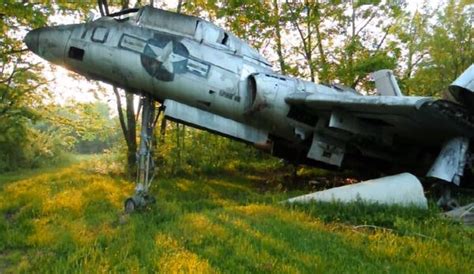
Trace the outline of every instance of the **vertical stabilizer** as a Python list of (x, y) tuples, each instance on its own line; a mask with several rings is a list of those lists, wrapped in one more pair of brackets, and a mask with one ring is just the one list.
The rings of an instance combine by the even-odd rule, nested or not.
[(400, 90), (397, 82), (394, 76), (392, 71), (390, 70), (384, 69), (386, 70), (381, 70), (377, 71), (372, 74), (375, 82), (377, 93), (378, 95), (383, 96), (403, 96), (402, 92)]

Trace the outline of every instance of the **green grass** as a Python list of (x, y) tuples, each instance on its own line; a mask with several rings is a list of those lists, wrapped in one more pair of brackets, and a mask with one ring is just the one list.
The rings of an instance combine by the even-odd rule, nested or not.
[(22, 175), (10, 174), (0, 176), (0, 273), (19, 272), (47, 273), (94, 272), (190, 272), (207, 273), (211, 272), (358, 273), (420, 273), (471, 273), (474, 268), (474, 233), (472, 229), (439, 217), (435, 207), (427, 211), (417, 209), (358, 204), (345, 205), (339, 204), (283, 205), (278, 201), (303, 193), (302, 190), (284, 191), (268, 182), (267, 175), (260, 173), (221, 172), (208, 176), (186, 175), (156, 180), (152, 190), (158, 202), (146, 211), (128, 216), (122, 213), (122, 204), (125, 198), (133, 192), (133, 184), (116, 175), (112, 176), (98, 159), (90, 159), (66, 167), (39, 170)]

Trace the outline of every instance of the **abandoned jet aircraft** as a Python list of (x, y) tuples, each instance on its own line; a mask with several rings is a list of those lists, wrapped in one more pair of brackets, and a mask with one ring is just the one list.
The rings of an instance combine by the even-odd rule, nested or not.
[[(126, 10), (85, 23), (41, 28), (29, 32), (24, 40), (29, 49), (46, 60), (93, 79), (102, 81), (132, 91), (142, 96), (142, 135), (139, 153), (139, 168), (135, 195), (126, 201), (126, 209), (130, 210), (147, 203), (153, 163), (150, 148), (150, 138), (156, 116), (163, 112), (166, 118), (255, 145), (282, 159), (329, 168), (397, 171), (410, 171), (422, 176), (430, 177), (459, 185), (462, 177), (473, 170), (473, 149), (468, 147), (474, 136), (474, 65), (467, 69), (449, 88), (454, 100), (450, 101), (428, 97), (403, 96), (392, 73), (386, 70), (374, 72), (377, 96), (364, 96), (351, 89), (335, 85), (321, 85), (276, 73), (269, 62), (246, 43), (227, 31), (199, 18), (144, 6), (140, 9)], [(162, 104), (158, 112), (154, 107), (156, 101)]]

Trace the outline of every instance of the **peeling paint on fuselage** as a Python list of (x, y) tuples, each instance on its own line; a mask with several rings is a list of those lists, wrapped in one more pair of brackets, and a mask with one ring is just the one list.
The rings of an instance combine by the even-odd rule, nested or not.
[[(146, 94), (163, 103), (167, 99), (170, 105), (175, 106), (174, 119), (185, 122), (186, 112), (200, 113), (201, 119), (188, 119), (202, 123), (193, 125), (199, 128), (206, 128), (204, 124), (213, 119), (214, 123), (210, 130), (227, 136), (239, 131), (246, 132), (233, 137), (250, 142), (264, 136), (268, 137), (267, 145), (258, 143), (262, 147), (271, 147), (271, 152), (278, 157), (294, 160), (295, 156), (337, 166), (342, 165), (342, 156), (346, 167), (352, 162), (357, 169), (360, 164), (365, 168), (375, 168), (379, 162), (391, 162), (399, 166), (420, 166), (419, 157), (433, 158), (441, 142), (458, 135), (472, 137), (472, 132), (466, 133), (466, 128), (472, 128), (472, 118), (468, 111), (428, 97), (415, 97), (363, 96), (341, 89), (280, 75), (274, 72), (262, 56), (244, 42), (222, 29), (198, 18), (145, 7), (133, 17), (117, 20), (110, 17), (103, 17), (93, 22), (35, 30), (28, 34), (27, 44), (30, 49), (47, 60), (91, 78), (109, 83), (139, 94)], [(431, 114), (447, 113), (447, 115), (434, 117), (448, 130), (440, 132)], [(330, 123), (334, 118), (348, 116), (347, 122)], [(335, 154), (339, 161), (329, 161), (324, 157)], [(387, 109), (400, 111), (391, 114)], [(308, 153), (310, 146), (314, 148), (312, 153)], [(430, 131), (429, 138), (424, 137)]]
[[(103, 18), (97, 21), (75, 26), (66, 48), (73, 46), (85, 49), (85, 55), (82, 61), (65, 58), (66, 65), (70, 69), (94, 79), (104, 81), (136, 92), (149, 94), (159, 101), (170, 99), (211, 112), (218, 115), (244, 123), (257, 124), (271, 130), (277, 128), (265, 122), (259, 122), (255, 119), (248, 119), (248, 113), (249, 93), (247, 89), (247, 77), (254, 72), (273, 73), (269, 67), (251, 62), (229, 50), (222, 50), (212, 45), (198, 41), (194, 39), (149, 29), (126, 22), (119, 22), (110, 18)], [(102, 43), (92, 42), (92, 32), (98, 27), (106, 28), (109, 32), (107, 40)], [(273, 133), (284, 137), (292, 137), (291, 127), (286, 127), (287, 132)], [(276, 122), (287, 117), (285, 112), (282, 117), (274, 117)], [(271, 106), (272, 102), (266, 102)]]

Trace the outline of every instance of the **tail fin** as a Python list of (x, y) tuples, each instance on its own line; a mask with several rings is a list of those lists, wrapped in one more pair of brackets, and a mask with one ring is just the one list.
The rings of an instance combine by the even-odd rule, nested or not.
[(372, 75), (374, 79), (376, 87), (377, 93), (378, 95), (385, 96), (403, 96), (402, 92), (400, 90), (396, 80), (391, 70), (383, 69), (385, 70), (380, 70), (373, 73)]

